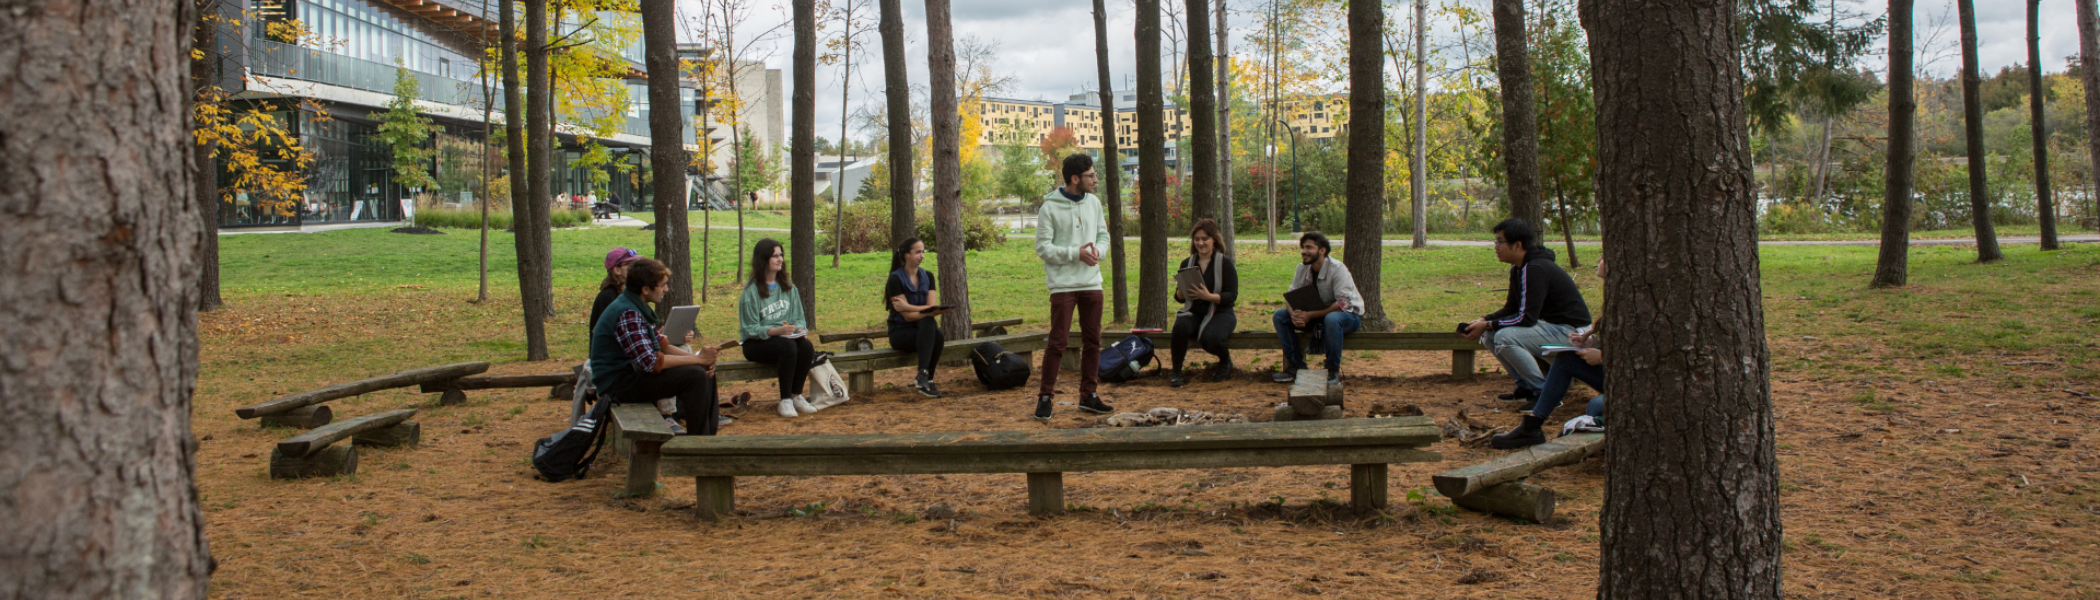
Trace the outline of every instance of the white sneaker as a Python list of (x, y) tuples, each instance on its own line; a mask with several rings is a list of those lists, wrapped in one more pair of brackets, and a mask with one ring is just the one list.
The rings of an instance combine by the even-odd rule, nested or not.
[(793, 418), (799, 416), (797, 411), (791, 399), (781, 399), (779, 403), (778, 411), (781, 416), (787, 418)]
[(791, 399), (794, 407), (801, 415), (809, 415), (818, 412), (820, 409), (811, 404), (807, 399), (801, 396), (797, 396)]

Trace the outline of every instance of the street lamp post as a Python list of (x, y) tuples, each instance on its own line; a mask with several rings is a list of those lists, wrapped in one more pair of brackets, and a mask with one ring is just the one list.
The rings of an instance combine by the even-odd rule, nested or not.
[(1273, 120), (1282, 125), (1290, 135), (1291, 141), (1292, 171), (1293, 175), (1292, 192), (1292, 207), (1293, 231), (1302, 231), (1299, 207), (1299, 168), (1296, 151), (1296, 139), (1294, 127), (1277, 117), (1272, 116)]

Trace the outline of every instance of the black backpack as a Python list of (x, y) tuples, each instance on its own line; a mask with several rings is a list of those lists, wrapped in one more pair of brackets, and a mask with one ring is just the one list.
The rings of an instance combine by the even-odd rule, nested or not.
[(1132, 334), (1102, 350), (1099, 360), (1099, 376), (1101, 381), (1112, 383), (1124, 383), (1138, 378), (1142, 373), (1143, 366), (1156, 362), (1153, 342), (1148, 336)]
[(607, 429), (604, 425), (610, 417), (610, 410), (613, 403), (609, 398), (601, 398), (584, 418), (570, 427), (540, 440), (536, 443), (532, 456), (532, 464), (541, 478), (549, 482), (556, 482), (584, 478), (607, 439)]
[(1017, 355), (1006, 351), (997, 342), (983, 342), (974, 347), (971, 356), (972, 367), (978, 380), (989, 390), (1005, 390), (1019, 387), (1027, 383), (1032, 373), (1031, 365)]

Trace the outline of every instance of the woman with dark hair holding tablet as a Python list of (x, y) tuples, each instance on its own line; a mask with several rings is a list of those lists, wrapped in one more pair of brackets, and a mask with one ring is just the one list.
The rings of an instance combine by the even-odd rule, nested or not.
[(925, 253), (925, 244), (916, 238), (910, 238), (901, 243), (893, 252), (890, 275), (885, 285), (884, 295), (889, 313), (887, 327), (889, 340), (893, 349), (916, 353), (919, 362), (913, 388), (922, 395), (931, 398), (942, 397), (933, 380), (946, 341), (934, 317), (947, 311), (936, 306), (932, 293), (936, 286), (934, 274), (921, 268)]
[(808, 335), (806, 315), (799, 294), (795, 292), (785, 265), (784, 247), (776, 240), (766, 237), (755, 244), (750, 270), (751, 278), (739, 300), (739, 333), (744, 338), (742, 348), (747, 360), (776, 366), (779, 384), (779, 415), (789, 418), (816, 413), (817, 409), (802, 394), (815, 352)]
[(1171, 335), (1171, 386), (1178, 387), (1187, 384), (1182, 369), (1192, 338), (1205, 350), (1218, 358), (1210, 374), (1211, 382), (1225, 381), (1234, 372), (1227, 341), (1238, 324), (1233, 310), (1237, 294), (1237, 274), (1231, 258), (1219, 250), (1222, 240), (1217, 223), (1210, 218), (1196, 221), (1190, 234), (1191, 255), (1180, 263), (1180, 269), (1195, 269), (1200, 275), (1200, 283), (1175, 291), (1174, 298), (1185, 306), (1177, 312)]

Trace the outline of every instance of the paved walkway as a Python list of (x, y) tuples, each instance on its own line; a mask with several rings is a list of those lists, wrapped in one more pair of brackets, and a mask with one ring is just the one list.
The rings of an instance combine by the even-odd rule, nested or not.
[(349, 229), (390, 228), (406, 226), (406, 221), (355, 221), (344, 223), (328, 223), (299, 226), (264, 226), (256, 227), (222, 228), (217, 231), (220, 235), (299, 233), (313, 233)]

